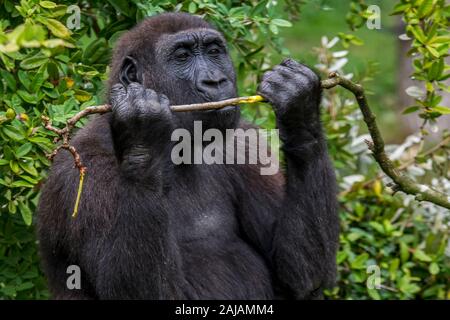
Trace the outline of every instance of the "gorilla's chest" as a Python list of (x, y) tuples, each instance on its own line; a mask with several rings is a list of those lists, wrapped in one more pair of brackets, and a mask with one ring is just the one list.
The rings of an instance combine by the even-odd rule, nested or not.
[(207, 172), (197, 172), (191, 176), (187, 177), (178, 177), (176, 182), (177, 187), (172, 189), (173, 191), (169, 192), (169, 201), (171, 225), (175, 228), (174, 232), (179, 241), (183, 243), (215, 237), (226, 238), (237, 236), (238, 226), (234, 204), (232, 190), (226, 187), (228, 183), (225, 177), (221, 171), (208, 170)]
[(263, 299), (272, 297), (272, 290), (268, 268), (263, 259), (246, 241), (240, 231), (236, 206), (236, 196), (233, 190), (231, 181), (227, 180), (228, 175), (218, 167), (211, 166), (207, 169), (177, 178), (177, 185), (169, 195), (170, 216), (172, 229), (177, 241), (184, 274), (186, 281), (182, 289), (187, 299)]

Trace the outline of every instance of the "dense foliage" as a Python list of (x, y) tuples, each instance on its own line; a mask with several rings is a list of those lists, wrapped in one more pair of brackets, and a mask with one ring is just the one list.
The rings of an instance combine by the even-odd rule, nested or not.
[[(273, 55), (289, 55), (279, 36), (279, 29), (291, 26), (292, 17), (300, 16), (301, 1), (287, 1), (278, 4), (273, 1), (219, 1), (211, 0), (177, 1), (168, 0), (154, 1), (136, 0), (78, 1), (74, 7), (74, 2), (26, 0), (19, 1), (0, 0), (0, 285), (0, 298), (17, 299), (39, 299), (48, 297), (44, 279), (40, 270), (33, 228), (33, 220), (40, 187), (45, 178), (50, 163), (44, 155), (54, 149), (53, 134), (42, 128), (41, 115), (48, 115), (56, 126), (63, 126), (66, 119), (84, 107), (102, 103), (104, 81), (107, 77), (109, 59), (114, 42), (122, 33), (144, 17), (167, 11), (184, 11), (203, 16), (221, 30), (229, 41), (238, 76), (241, 95), (254, 94), (260, 74), (273, 65)], [(411, 198), (398, 195), (392, 197), (376, 164), (371, 158), (363, 142), (365, 136), (357, 106), (343, 90), (331, 90), (324, 95), (324, 121), (341, 188), (341, 248), (338, 255), (339, 271), (338, 286), (327, 294), (332, 298), (360, 299), (411, 298), (448, 298), (450, 269), (448, 255), (448, 213), (431, 204), (420, 205)], [(404, 16), (408, 25), (407, 34), (413, 41), (415, 77), (427, 84), (422, 96), (418, 96), (419, 88), (409, 90), (417, 97), (417, 105), (407, 109), (407, 113), (417, 111), (427, 124), (448, 111), (446, 107), (440, 105), (439, 90), (448, 90), (442, 82), (449, 76), (444, 59), (448, 51), (448, 30), (444, 27), (450, 12), (444, 1), (402, 0), (394, 11)], [(361, 40), (350, 33), (331, 40), (323, 38), (317, 52), (318, 60), (317, 69), (325, 75), (330, 71), (339, 71), (344, 75), (348, 45), (361, 44)], [(442, 145), (422, 160), (419, 153), (412, 165), (417, 178), (432, 182), (439, 188), (450, 191), (448, 176), (448, 146)], [(274, 117), (269, 107), (261, 106), (257, 108), (244, 108), (244, 115), (257, 124), (270, 128), (274, 126)], [(371, 265), (380, 266), (381, 289), (368, 289), (366, 282), (373, 274), (366, 269)], [(353, 4), (349, 21), (354, 24), (358, 15), (364, 20), (368, 17), (360, 0)], [(390, 148), (394, 152), (412, 147), (403, 145)], [(356, 80), (371, 86), (367, 75)], [(430, 1), (433, 7), (424, 7)]]

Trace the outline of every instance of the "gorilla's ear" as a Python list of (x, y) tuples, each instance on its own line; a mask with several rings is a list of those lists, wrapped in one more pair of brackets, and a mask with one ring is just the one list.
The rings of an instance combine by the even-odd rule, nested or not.
[(142, 84), (142, 75), (136, 59), (133, 58), (127, 55), (123, 61), (119, 77), (120, 82), (126, 87), (127, 86), (132, 82), (138, 82)]

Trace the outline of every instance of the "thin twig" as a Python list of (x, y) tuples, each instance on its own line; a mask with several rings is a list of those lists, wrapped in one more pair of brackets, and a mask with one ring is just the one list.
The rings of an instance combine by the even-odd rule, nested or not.
[[(414, 195), (418, 201), (428, 201), (440, 206), (450, 209), (450, 196), (432, 189), (428, 186), (416, 182), (406, 175), (402, 173), (395, 166), (385, 151), (385, 143), (376, 122), (376, 118), (369, 106), (362, 86), (338, 75), (335, 71), (329, 75), (329, 78), (321, 82), (322, 89), (330, 89), (337, 86), (341, 86), (353, 93), (357, 101), (359, 107), (363, 115), (363, 119), (369, 131), (372, 141), (365, 141), (372, 152), (375, 159), (384, 173), (392, 179), (394, 183), (393, 190), (402, 191), (408, 194)], [(57, 134), (63, 143), (48, 156), (53, 158), (56, 153), (62, 148), (70, 151), (74, 157), (75, 165), (83, 176), (86, 170), (82, 163), (79, 155), (73, 146), (69, 145), (69, 138), (71, 131), (80, 119), (90, 114), (100, 113), (105, 113), (111, 111), (110, 105), (102, 105), (98, 106), (91, 106), (81, 111), (67, 121), (65, 128), (59, 129), (52, 126), (49, 118), (43, 117), (44, 125), (47, 129)], [(178, 112), (195, 111), (217, 109), (227, 106), (248, 103), (265, 102), (264, 98), (258, 95), (245, 97), (235, 98), (217, 102), (211, 102), (198, 104), (171, 106), (171, 111)]]

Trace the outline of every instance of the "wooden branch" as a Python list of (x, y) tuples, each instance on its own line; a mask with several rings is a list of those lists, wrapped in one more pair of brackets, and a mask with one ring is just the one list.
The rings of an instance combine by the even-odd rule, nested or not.
[[(418, 201), (428, 201), (440, 206), (450, 209), (450, 196), (432, 189), (428, 186), (416, 182), (409, 177), (400, 172), (389, 158), (385, 150), (385, 143), (376, 122), (376, 118), (369, 106), (362, 87), (345, 78), (341, 77), (336, 73), (329, 74), (329, 78), (321, 82), (322, 89), (330, 89), (337, 86), (341, 86), (353, 93), (360, 109), (372, 140), (366, 142), (376, 161), (384, 173), (392, 179), (395, 185), (393, 188), (396, 191), (402, 191), (408, 194), (414, 195)], [(110, 105), (104, 105), (87, 107), (68, 120), (65, 128), (59, 129), (52, 126), (49, 118), (43, 116), (44, 125), (47, 129), (55, 133), (60, 137), (56, 140), (62, 140), (62, 144), (55, 149), (48, 157), (52, 159), (60, 149), (66, 149), (70, 151), (74, 157), (75, 165), (80, 171), (80, 182), (87, 168), (83, 166), (79, 155), (74, 147), (69, 144), (69, 138), (71, 131), (79, 120), (87, 115), (96, 113), (101, 114), (111, 111)], [(244, 103), (249, 103), (266, 102), (262, 96), (256, 95), (229, 99), (221, 101), (196, 104), (172, 106), (170, 107), (173, 112), (199, 111), (217, 109), (228, 106)], [(73, 214), (78, 208), (77, 204)]]

